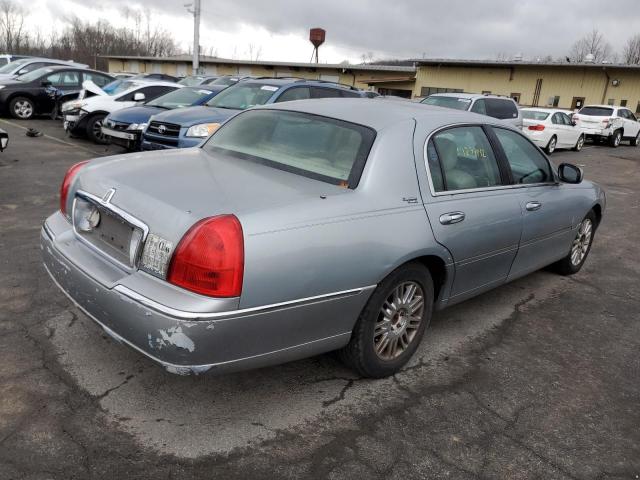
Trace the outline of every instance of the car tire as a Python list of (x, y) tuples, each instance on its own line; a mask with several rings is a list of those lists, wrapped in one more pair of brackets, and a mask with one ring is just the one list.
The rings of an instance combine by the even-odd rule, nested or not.
[(27, 120), (32, 118), (35, 114), (35, 107), (34, 102), (30, 99), (26, 97), (13, 97), (9, 103), (9, 112), (13, 118), (21, 120)]
[(585, 217), (579, 225), (576, 231), (576, 236), (572, 242), (570, 250), (566, 257), (553, 264), (553, 269), (558, 273), (565, 276), (577, 273), (583, 266), (590, 251), (597, 226), (596, 215), (592, 209)]
[(579, 152), (580, 151), (581, 151), (584, 145), (585, 140), (584, 135), (580, 135), (575, 146), (573, 147), (573, 151)]
[(557, 143), (557, 139), (555, 135), (550, 138), (550, 139), (547, 145), (544, 149), (546, 153), (550, 155), (551, 154), (555, 151)]
[(361, 313), (355, 325), (349, 344), (337, 353), (339, 358), (363, 377), (380, 378), (392, 375), (401, 369), (415, 352), (432, 317), (434, 291), (432, 278), (427, 268), (415, 261), (400, 267), (387, 276), (376, 288)]
[(109, 143), (106, 137), (102, 134), (101, 129), (102, 124), (107, 115), (103, 114), (96, 114), (87, 119), (86, 129), (86, 133), (88, 138), (98, 144), (107, 144)]
[(630, 140), (630, 145), (633, 146), (638, 146), (640, 143), (640, 131), (636, 136)]
[(621, 130), (617, 130), (609, 138), (609, 146), (613, 148), (617, 148), (619, 145), (622, 138), (622, 132)]

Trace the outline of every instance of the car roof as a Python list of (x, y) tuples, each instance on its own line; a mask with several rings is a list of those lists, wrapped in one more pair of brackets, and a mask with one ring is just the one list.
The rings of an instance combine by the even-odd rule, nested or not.
[(604, 108), (609, 108), (613, 109), (620, 108), (628, 108), (626, 107), (621, 107), (612, 105), (596, 104), (588, 104), (590, 105), (585, 105), (581, 108), (591, 107)]
[(338, 89), (360, 91), (357, 88), (334, 82), (296, 77), (260, 77), (256, 78), (248, 78), (243, 81), (243, 84), (261, 84), (282, 87), (292, 85), (301, 85), (299, 86), (310, 85), (334, 88)]
[(573, 113), (572, 111), (565, 109), (554, 108), (534, 107), (524, 107), (520, 109), (522, 110), (531, 111), (537, 111), (547, 113), (554, 113), (558, 112), (563, 113)]
[(459, 92), (460, 93), (454, 92), (447, 92), (443, 93), (437, 93), (429, 95), (429, 97), (436, 96), (452, 97), (461, 98), (473, 99), (484, 98), (494, 98), (508, 100), (514, 100), (509, 97), (492, 94), (471, 93)]
[(376, 130), (381, 130), (402, 121), (413, 119), (432, 129), (451, 124), (468, 122), (473, 123), (490, 124), (509, 128), (509, 125), (487, 116), (464, 111), (428, 105), (412, 102), (400, 102), (392, 100), (382, 99), (374, 100), (366, 98), (328, 98), (324, 99), (301, 100), (270, 104), (251, 109), (271, 109), (295, 111), (324, 116), (370, 127)]

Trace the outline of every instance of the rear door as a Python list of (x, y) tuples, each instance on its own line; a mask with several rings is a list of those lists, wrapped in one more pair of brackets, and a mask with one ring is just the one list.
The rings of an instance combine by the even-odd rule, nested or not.
[(631, 111), (627, 109), (622, 108), (618, 110), (618, 117), (621, 117), (623, 119), (624, 137), (629, 138), (633, 138), (637, 136), (640, 129), (640, 125), (635, 117)]
[(576, 220), (576, 213), (571, 206), (566, 186), (557, 182), (549, 161), (540, 150), (523, 135), (511, 129), (492, 127), (496, 140), (509, 167), (514, 185), (513, 190), (516, 194), (523, 214), (523, 226), (519, 249), (509, 275), (510, 280), (541, 268), (563, 257), (568, 253), (573, 236), (571, 227)]
[(428, 141), (425, 154), (429, 179), (430, 197), (423, 197), (424, 205), (436, 240), (450, 251), (455, 265), (455, 276), (452, 287), (450, 301), (459, 301), (505, 282), (517, 251), (522, 228), (522, 215), (518, 193), (507, 186), (508, 178), (505, 165), (500, 165), (483, 127), (478, 125), (447, 127), (435, 134)]

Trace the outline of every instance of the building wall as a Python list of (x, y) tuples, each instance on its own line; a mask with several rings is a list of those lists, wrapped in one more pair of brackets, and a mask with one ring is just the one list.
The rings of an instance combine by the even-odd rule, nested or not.
[[(465, 92), (481, 93), (485, 91), (508, 96), (514, 93), (520, 93), (520, 105), (533, 105), (537, 79), (543, 79), (538, 102), (538, 106), (546, 106), (551, 98), (559, 96), (558, 108), (571, 108), (573, 97), (585, 97), (585, 104), (594, 104), (607, 103), (609, 99), (613, 99), (615, 104), (619, 105), (621, 100), (627, 100), (627, 106), (635, 112), (640, 98), (640, 72), (636, 72), (608, 67), (604, 68), (548, 67), (540, 68), (524, 66), (511, 68), (507, 67), (461, 67), (439, 66), (419, 66), (413, 91), (414, 97), (421, 96), (422, 87), (431, 87), (461, 89)], [(618, 79), (621, 84), (616, 87), (612, 86), (613, 79)], [(608, 80), (605, 71), (609, 76)]]
[[(398, 77), (398, 72), (360, 71), (352, 73), (343, 73), (341, 69), (322, 68), (316, 69), (292, 67), (271, 67), (259, 65), (242, 65), (204, 62), (200, 65), (208, 74), (227, 75), (239, 75), (264, 76), (268, 77), (275, 76), (279, 77), (288, 76), (312, 79), (320, 79), (337, 80), (341, 83), (364, 89), (369, 89), (366, 79), (376, 78), (380, 79)], [(137, 61), (110, 59), (108, 64), (109, 72), (114, 73), (120, 72), (147, 73), (153, 72), (160, 65), (162, 73), (173, 75), (190, 75), (192, 71), (192, 62), (166, 61)], [(412, 83), (409, 89), (413, 89)]]

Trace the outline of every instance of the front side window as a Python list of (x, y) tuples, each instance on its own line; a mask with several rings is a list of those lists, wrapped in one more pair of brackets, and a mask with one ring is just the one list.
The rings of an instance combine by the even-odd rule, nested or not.
[(375, 138), (375, 132), (369, 128), (343, 121), (304, 113), (273, 110), (254, 110), (234, 117), (216, 132), (203, 147), (207, 152), (224, 154), (240, 161), (250, 161), (310, 178), (354, 189), (358, 183), (372, 144)]
[(499, 128), (493, 129), (504, 152), (512, 173), (515, 184), (528, 184), (552, 182), (554, 178), (549, 163), (536, 146), (535, 146), (519, 133), (510, 130)]
[(471, 103), (471, 100), (467, 98), (456, 97), (452, 96), (431, 96), (424, 99), (421, 103), (425, 104), (460, 110), (468, 110)]
[(243, 83), (240, 83), (234, 86), (231, 86), (221, 92), (206, 104), (209, 106), (228, 109), (243, 110), (254, 106), (266, 104), (279, 89), (280, 87), (271, 85)]
[(433, 135), (433, 147), (432, 151), (427, 145), (427, 158), (433, 185), (435, 191), (452, 191), (490, 187), (502, 184), (498, 163), (488, 140), (482, 128), (478, 126), (453, 127)]

